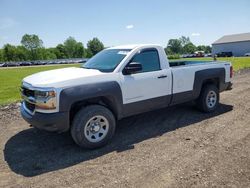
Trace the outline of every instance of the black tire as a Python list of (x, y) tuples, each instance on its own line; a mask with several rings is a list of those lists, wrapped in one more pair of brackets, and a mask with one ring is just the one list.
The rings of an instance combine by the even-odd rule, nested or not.
[[(108, 109), (103, 106), (99, 105), (91, 105), (89, 106), (83, 107), (75, 116), (72, 123), (71, 129), (71, 133), (72, 137), (76, 144), (77, 144), (81, 147), (86, 148), (93, 149), (101, 147), (105, 145), (110, 141), (114, 134), (116, 125), (116, 121), (114, 116), (112, 112)], [(97, 116), (101, 116), (105, 117), (109, 124), (108, 129), (105, 136), (100, 141), (96, 142), (91, 142), (87, 136), (85, 132), (86, 129), (89, 129), (85, 126), (91, 127), (87, 124), (90, 119)]]
[[(203, 87), (201, 91), (200, 95), (196, 102), (198, 109), (204, 112), (211, 112), (215, 111), (218, 105), (220, 96), (219, 95), (219, 91), (217, 87), (213, 84), (209, 84), (204, 86)], [(216, 99), (214, 103), (214, 105), (209, 105), (208, 99), (207, 98), (209, 94), (213, 93), (216, 95)]]

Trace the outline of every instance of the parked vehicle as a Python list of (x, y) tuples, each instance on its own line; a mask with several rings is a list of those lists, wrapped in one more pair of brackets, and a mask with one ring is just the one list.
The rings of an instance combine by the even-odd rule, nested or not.
[(4, 67), (5, 63), (0, 63), (0, 67)]
[(41, 62), (39, 61), (32, 61), (31, 64), (34, 65), (41, 65)]
[(231, 52), (223, 52), (216, 54), (218, 58), (219, 57), (232, 57), (233, 55), (233, 53)]
[(208, 53), (203, 56), (205, 57), (212, 57), (212, 54), (210, 53)]
[(49, 60), (51, 61), (46, 61), (46, 64), (49, 65), (57, 64), (58, 63), (54, 60)]
[(204, 57), (205, 52), (203, 51), (197, 51), (194, 53), (195, 57)]
[(179, 64), (175, 62), (173, 67), (169, 62), (163, 48), (157, 45), (129, 45), (109, 48), (102, 51), (93, 57), (84, 64), (82, 68), (66, 68), (41, 72), (24, 78), (22, 82), (22, 95), (23, 99), (21, 107), (21, 114), (26, 121), (35, 127), (49, 131), (64, 132), (70, 130), (73, 139), (79, 146), (87, 148), (95, 148), (100, 147), (108, 143), (114, 134), (117, 120), (133, 115), (156, 109), (162, 108), (189, 101), (196, 101), (197, 107), (204, 112), (212, 112), (216, 110), (219, 102), (219, 93), (225, 90), (231, 89), (232, 68), (231, 63), (225, 62), (217, 63), (219, 62), (199, 63), (190, 65), (182, 62)]
[(31, 66), (33, 64), (31, 62), (25, 61), (24, 62), (20, 62), (20, 64), (18, 65), (23, 66)]
[(189, 54), (183, 54), (179, 57), (184, 58), (188, 58), (189, 56)]
[(245, 56), (250, 56), (250, 52), (248, 53), (246, 53)]
[(8, 62), (4, 65), (7, 67), (12, 67), (19, 66), (19, 63), (17, 62)]
[(196, 57), (196, 54), (190, 54), (186, 57), (188, 58), (192, 58)]
[(6, 62), (2, 64), (1, 67), (7, 67), (8, 62), (7, 64)]
[(44, 61), (38, 60), (30, 63), (33, 65), (45, 65), (47, 63)]

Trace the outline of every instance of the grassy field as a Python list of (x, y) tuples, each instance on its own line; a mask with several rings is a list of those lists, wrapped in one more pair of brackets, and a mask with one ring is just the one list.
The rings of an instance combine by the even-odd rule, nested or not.
[(21, 82), (22, 79), (27, 76), (41, 71), (50, 70), (54, 69), (61, 68), (76, 66), (81, 66), (78, 64), (74, 64), (76, 65), (58, 65), (31, 67), (21, 67), (5, 68), (1, 68), (0, 71), (0, 105), (3, 105), (11, 103), (20, 100), (20, 95), (19, 90)]
[[(49, 66), (29, 67), (25, 67), (5, 68), (1, 68), (0, 71), (0, 105), (3, 105), (11, 103), (20, 100), (19, 88), (22, 79), (27, 76), (37, 72), (54, 69), (67, 67), (74, 66), (81, 66), (78, 64), (74, 64), (76, 65), (61, 65)], [(250, 67), (250, 57), (232, 57), (230, 58), (218, 58), (219, 61), (228, 61), (232, 62), (235, 71), (246, 68)], [(214, 60), (211, 58), (184, 58), (186, 59), (181, 59), (184, 60), (201, 61), (205, 61)]]
[[(230, 57), (226, 58), (217, 58), (218, 61), (228, 61), (232, 63), (233, 65), (234, 71), (238, 71), (238, 70), (246, 68), (250, 68), (250, 57)], [(190, 58), (180, 59), (182, 60), (186, 60), (191, 61), (189, 60), (196, 61), (213, 61), (213, 58), (209, 57), (205, 58)]]

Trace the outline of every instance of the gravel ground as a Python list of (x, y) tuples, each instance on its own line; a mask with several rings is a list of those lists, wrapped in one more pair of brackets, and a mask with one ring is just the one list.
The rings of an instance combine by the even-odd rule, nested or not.
[(216, 112), (209, 114), (205, 114), (198, 111), (189, 103), (128, 118), (119, 122), (114, 139), (108, 146), (97, 150), (87, 150), (78, 148), (73, 142), (69, 133), (58, 134), (39, 131), (29, 126), (20, 116), (17, 103), (0, 109), (0, 145), (1, 149), (0, 160), (0, 187), (130, 187), (238, 187), (250, 187), (250, 71), (244, 71), (235, 76), (233, 90), (221, 93), (221, 104)]

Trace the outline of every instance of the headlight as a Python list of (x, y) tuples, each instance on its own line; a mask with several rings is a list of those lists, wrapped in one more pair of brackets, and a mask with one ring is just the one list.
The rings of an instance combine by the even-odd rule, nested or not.
[(56, 95), (55, 91), (35, 91), (34, 94), (35, 94), (35, 98), (46, 98), (55, 97)]
[(38, 90), (34, 92), (34, 94), (36, 102), (35, 104), (37, 109), (47, 110), (52, 109), (56, 109), (56, 92), (54, 90), (48, 91), (38, 91)]

